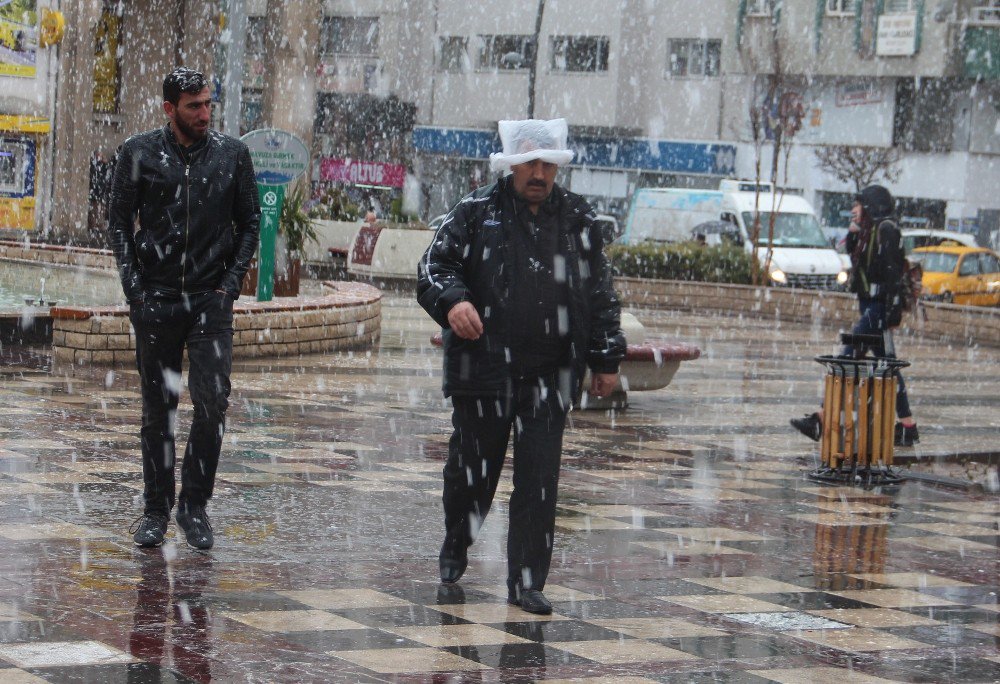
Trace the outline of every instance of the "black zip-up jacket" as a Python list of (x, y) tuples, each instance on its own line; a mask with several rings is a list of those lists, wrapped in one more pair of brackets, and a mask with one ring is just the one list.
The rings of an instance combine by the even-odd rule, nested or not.
[(129, 137), (119, 150), (109, 208), (109, 241), (117, 261), (126, 300), (139, 301), (147, 294), (171, 297), (222, 289), (236, 300), (258, 242), (260, 211), (253, 166), (247, 146), (239, 140), (214, 131), (187, 149), (180, 146), (169, 126)]
[[(514, 251), (509, 237), (517, 227), (512, 189), (509, 176), (464, 198), (453, 208), (436, 233), (419, 264), (417, 290), (419, 304), (443, 327), (445, 395), (502, 395), (510, 390), (511, 376), (510, 344), (512, 326), (518, 325), (519, 312), (512, 310), (509, 293)], [(612, 285), (611, 270), (603, 252), (603, 236), (593, 221), (594, 214), (583, 198), (556, 185), (553, 189), (559, 235), (556, 252), (565, 259), (569, 304), (570, 343), (569, 362), (568, 390), (577, 399), (586, 367), (597, 373), (616, 373), (627, 346), (620, 325), (620, 303)], [(461, 301), (471, 301), (483, 322), (484, 332), (477, 340), (464, 340), (451, 331), (447, 319), (448, 310)]]
[[(899, 285), (905, 264), (900, 231), (892, 220), (882, 220), (872, 229), (869, 241), (863, 248), (856, 263), (852, 263), (852, 276), (850, 290), (865, 299), (875, 299), (890, 307), (899, 304)], [(858, 232), (848, 232), (845, 243), (847, 252), (853, 255), (860, 237)]]

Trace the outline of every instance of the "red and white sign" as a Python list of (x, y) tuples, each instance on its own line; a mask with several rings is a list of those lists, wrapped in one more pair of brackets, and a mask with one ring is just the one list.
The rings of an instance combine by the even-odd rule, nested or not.
[(403, 188), (406, 172), (405, 166), (385, 163), (360, 161), (354, 160), (325, 157), (321, 159), (321, 180), (352, 183), (353, 184)]
[(883, 100), (883, 93), (881, 88), (873, 82), (856, 82), (841, 84), (836, 91), (836, 105), (839, 107), (846, 107), (881, 103)]

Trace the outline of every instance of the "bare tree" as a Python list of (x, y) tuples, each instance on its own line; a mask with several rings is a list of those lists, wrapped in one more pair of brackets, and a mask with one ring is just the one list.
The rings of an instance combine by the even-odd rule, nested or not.
[(853, 183), (857, 192), (863, 188), (883, 178), (891, 183), (897, 181), (901, 171), (899, 164), (901, 156), (897, 148), (887, 147), (837, 145), (818, 147), (815, 152), (819, 167), (832, 175), (842, 182)]
[[(749, 123), (755, 158), (755, 207), (753, 224), (749, 227), (752, 257), (751, 281), (756, 285), (767, 284), (773, 252), (774, 227), (783, 193), (778, 187), (779, 161), (784, 158), (786, 182), (789, 155), (793, 138), (801, 127), (804, 111), (799, 94), (791, 89), (785, 59), (786, 48), (777, 10), (765, 27), (760, 46), (753, 46), (749, 40), (740, 44), (739, 54), (747, 74), (752, 80), (753, 89), (749, 104)], [(762, 264), (759, 255), (761, 230), (760, 189), (762, 179), (763, 151), (766, 146), (771, 148), (770, 182), (773, 188), (772, 205), (768, 214), (768, 228), (765, 257)]]

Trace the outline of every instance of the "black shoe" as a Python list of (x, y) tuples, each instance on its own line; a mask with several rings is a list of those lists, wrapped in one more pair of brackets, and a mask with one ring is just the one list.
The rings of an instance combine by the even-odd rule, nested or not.
[(530, 589), (523, 589), (519, 587), (515, 587), (515, 589), (509, 591), (508, 600), (508, 604), (520, 606), (522, 610), (530, 613), (542, 615), (548, 615), (552, 613), (552, 605), (540, 590)]
[(177, 508), (176, 521), (178, 525), (184, 532), (188, 545), (196, 549), (205, 550), (212, 548), (214, 541), (213, 531), (208, 517), (203, 506), (198, 506), (182, 504)]
[(441, 582), (447, 584), (452, 584), (458, 581), (463, 575), (467, 567), (468, 561), (466, 547), (460, 550), (456, 549), (446, 540), (441, 549), (439, 556), (439, 565)]
[(909, 447), (919, 442), (919, 436), (916, 424), (908, 427), (899, 422), (895, 423), (894, 438), (894, 446)]
[(167, 514), (162, 512), (145, 513), (133, 523), (129, 530), (133, 536), (133, 540), (136, 545), (143, 548), (159, 547), (164, 541), (169, 519)]
[(791, 419), (790, 424), (804, 435), (817, 442), (820, 441), (822, 434), (822, 423), (818, 414), (813, 413), (807, 415), (802, 418)]

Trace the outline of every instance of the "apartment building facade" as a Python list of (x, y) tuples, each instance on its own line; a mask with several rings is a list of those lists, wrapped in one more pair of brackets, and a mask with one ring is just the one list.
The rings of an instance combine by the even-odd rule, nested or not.
[[(866, 145), (899, 150), (899, 179), (889, 183), (913, 219), (995, 231), (1000, 202), (996, 192), (1000, 143), (1000, 0), (705, 0), (696, 4), (639, 0), (510, 0), (501, 7), (450, 0), (237, 0), (203, 3), (190, 0), (102, 0), (66, 4), (66, 38), (59, 47), (55, 98), (52, 226), (59, 232), (88, 233), (89, 180), (86, 171), (94, 160), (108, 162), (122, 138), (162, 122), (158, 92), (160, 75), (179, 63), (201, 67), (219, 83), (220, 110), (226, 101), (225, 53), (242, 35), (241, 114), (234, 134), (264, 126), (285, 127), (306, 140), (314, 154), (312, 177), (318, 184), (342, 184), (393, 197), (409, 192), (409, 207), (426, 218), (444, 211), (465, 192), (491, 180), (487, 157), (500, 146), (495, 133), (498, 118), (566, 117), (577, 158), (560, 176), (560, 182), (590, 198), (601, 211), (622, 215), (635, 188), (655, 186), (714, 187), (722, 177), (754, 175), (758, 159), (767, 174), (771, 144), (753, 142), (750, 109), (790, 102), (801, 111), (801, 124), (781, 161), (779, 183), (800, 190), (820, 211), (825, 225), (840, 225), (853, 188), (819, 167), (814, 150), (830, 145)], [(149, 41), (144, 22), (153, 14), (164, 19), (157, 41)], [(245, 13), (245, 28), (229, 23), (237, 8)], [(777, 72), (781, 87), (763, 102)]]
[(422, 84), (413, 97), (418, 104), (414, 143), (416, 165), (428, 214), (441, 212), (463, 194), (490, 179), (486, 158), (498, 145), (495, 122), (500, 119), (565, 117), (568, 121), (576, 157), (559, 181), (589, 198), (600, 211), (623, 215), (634, 188), (653, 186), (712, 187), (735, 172), (736, 145), (721, 132), (723, 87), (720, 52), (728, 3), (724, 0), (701, 2), (697, 12), (683, 9), (683, 3), (650, 3), (643, 0), (565, 2), (514, 0), (493, 11), (471, 11), (467, 2), (439, 0), (431, 5), (434, 26), (418, 59), (419, 71), (430, 76), (407, 82)]
[[(994, 190), (1000, 177), (1000, 3), (995, 0), (963, 0), (933, 4), (919, 0), (794, 0), (749, 0), (737, 6), (727, 69), (728, 88), (748, 99), (764, 91), (768, 82), (779, 81), (781, 94), (801, 109), (802, 121), (788, 155), (787, 177), (779, 181), (803, 190), (819, 209), (824, 225), (844, 225), (854, 188), (818, 167), (816, 149), (841, 145), (862, 145), (898, 151), (897, 174), (887, 183), (901, 199), (901, 212), (906, 222), (978, 232), (983, 240), (997, 239), (1000, 202)], [(745, 122), (740, 133), (739, 173), (749, 175), (755, 154)], [(735, 129), (748, 118), (736, 105), (726, 110), (726, 128)]]

